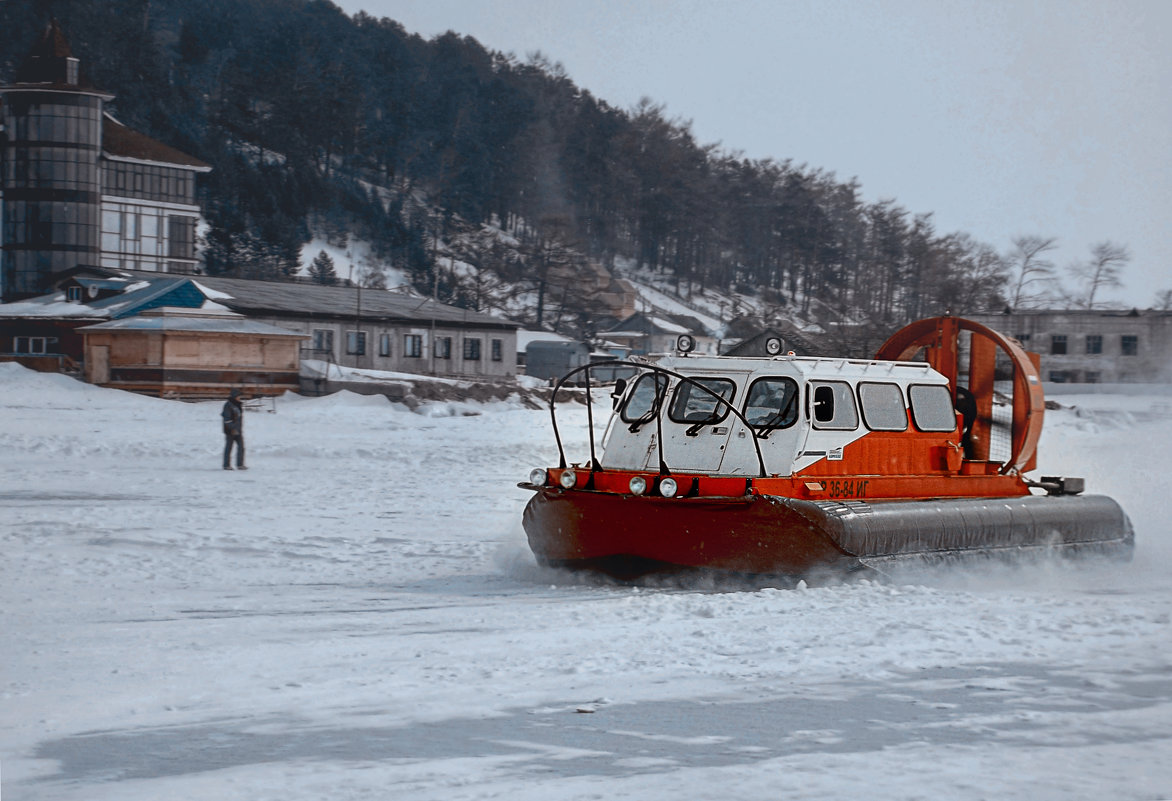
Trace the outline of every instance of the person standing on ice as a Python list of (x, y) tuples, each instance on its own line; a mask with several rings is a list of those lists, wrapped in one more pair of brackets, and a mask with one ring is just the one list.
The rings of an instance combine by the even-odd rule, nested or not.
[(231, 455), (234, 443), (236, 446), (236, 468), (241, 470), (247, 469), (244, 464), (245, 449), (243, 435), (243, 412), (241, 394), (238, 389), (231, 389), (229, 397), (222, 409), (223, 428), (225, 436), (225, 444), (223, 458), (223, 470), (231, 470)]

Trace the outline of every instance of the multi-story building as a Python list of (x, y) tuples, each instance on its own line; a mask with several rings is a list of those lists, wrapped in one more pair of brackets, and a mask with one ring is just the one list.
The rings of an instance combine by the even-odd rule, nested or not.
[(0, 86), (0, 299), (8, 301), (40, 294), (52, 287), (54, 275), (79, 266), (98, 266), (178, 273), (196, 272), (195, 231), (200, 212), (195, 200), (195, 176), (211, 169), (206, 164), (118, 123), (104, 108), (114, 95), (93, 87), (54, 20), (29, 53), (11, 84)]
[(1152, 310), (1113, 311), (1039, 310), (983, 315), (965, 315), (972, 319), (1019, 340), (1026, 349), (1041, 355), (1041, 380), (1054, 383), (1172, 383), (1172, 312)]

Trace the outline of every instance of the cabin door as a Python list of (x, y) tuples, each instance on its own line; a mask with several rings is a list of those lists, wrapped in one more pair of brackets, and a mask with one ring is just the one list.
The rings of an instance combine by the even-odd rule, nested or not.
[[(765, 375), (752, 381), (746, 392), (743, 407), (744, 420), (733, 420), (731, 434), (721, 468), (723, 474), (752, 476), (760, 475), (762, 461), (767, 475), (791, 475), (795, 451), (805, 434), (801, 419), (800, 385), (793, 377), (780, 375)], [(757, 452), (758, 446), (760, 450), (760, 461)]]
[(658, 427), (656, 418), (668, 394), (668, 378), (661, 374), (644, 373), (636, 379), (633, 388), (621, 399), (616, 413), (610, 421), (603, 443), (602, 463), (604, 468), (633, 470), (658, 470)]
[[(728, 443), (732, 424), (728, 419), (720, 423), (702, 426), (690, 437), (686, 432), (692, 428), (672, 423), (664, 428), (664, 460), (671, 471), (705, 473), (710, 474), (720, 472), (721, 466)], [(658, 468), (658, 454), (651, 454), (652, 460), (648, 465), (648, 469)]]
[(720, 473), (731, 431), (738, 419), (732, 411), (732, 405), (738, 402), (737, 376), (726, 376), (689, 376), (692, 381), (679, 381), (675, 385), (663, 416), (663, 444), (664, 460), (670, 470), (683, 472)]

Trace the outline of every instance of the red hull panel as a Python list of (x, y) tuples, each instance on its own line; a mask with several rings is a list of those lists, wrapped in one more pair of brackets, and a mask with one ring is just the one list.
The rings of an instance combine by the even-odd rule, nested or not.
[(532, 551), (544, 562), (556, 565), (589, 564), (619, 557), (680, 566), (756, 574), (779, 573), (797, 575), (827, 567), (849, 569), (859, 563), (839, 549), (813, 522), (768, 496), (680, 499), (547, 489), (540, 490), (525, 508), (523, 522)]
[(1091, 552), (1130, 558), (1134, 539), (1130, 522), (1116, 502), (1103, 496), (969, 498), (908, 501), (806, 501), (774, 496), (666, 498), (546, 487), (538, 490), (525, 509), (523, 522), (531, 548), (540, 561), (557, 566), (594, 567), (631, 576), (664, 565), (753, 574), (808, 575), (819, 570), (844, 571), (895, 560), (1021, 553), (1025, 551), (1062, 553)]

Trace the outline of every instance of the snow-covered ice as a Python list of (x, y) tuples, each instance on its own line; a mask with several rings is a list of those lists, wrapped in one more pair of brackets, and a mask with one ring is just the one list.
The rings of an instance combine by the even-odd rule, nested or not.
[[(1078, 408), (1048, 412), (1039, 472), (1087, 476), (1089, 490), (1117, 497), (1136, 523), (1137, 549), (1132, 564), (1047, 564), (809, 587), (623, 586), (592, 582), (535, 566), (519, 524), (527, 494), (514, 484), (556, 457), (546, 413), (498, 403), (448, 418), (414, 414), (374, 396), (282, 397), (275, 412), (246, 415), (249, 472), (221, 471), (218, 403), (187, 404), (140, 397), (0, 363), (0, 777), (4, 800), (275, 799), (829, 799), (1172, 799), (1172, 737), (1171, 416), (1165, 399), (1060, 398)], [(585, 412), (569, 406), (562, 433), (572, 449), (585, 450)]]

